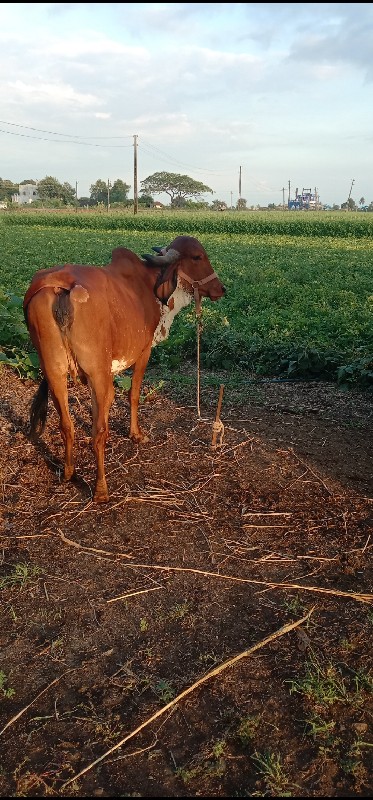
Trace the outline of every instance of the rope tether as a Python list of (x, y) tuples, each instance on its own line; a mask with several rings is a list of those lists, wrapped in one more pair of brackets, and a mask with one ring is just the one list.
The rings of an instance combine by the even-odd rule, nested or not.
[[(224, 389), (224, 385), (220, 385), (220, 390), (217, 408), (215, 420), (213, 424), (212, 435), (211, 448), (215, 450), (217, 446), (221, 447), (224, 435), (224, 426), (220, 419), (220, 414), (221, 408)], [(217, 441), (219, 435), (219, 443)]]

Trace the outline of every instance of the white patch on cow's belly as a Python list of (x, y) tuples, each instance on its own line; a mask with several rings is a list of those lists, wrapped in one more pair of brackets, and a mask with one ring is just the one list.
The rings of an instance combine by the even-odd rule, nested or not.
[(118, 360), (114, 360), (112, 361), (111, 370), (112, 374), (116, 374), (121, 372), (127, 368), (128, 364), (128, 360), (126, 359), (120, 359)]
[(177, 287), (171, 296), (168, 302), (173, 301), (173, 307), (171, 310), (168, 305), (163, 305), (159, 300), (158, 302), (161, 308), (161, 314), (159, 322), (154, 334), (152, 342), (152, 347), (168, 338), (171, 325), (177, 313), (191, 302), (193, 296), (181, 286), (179, 280)]

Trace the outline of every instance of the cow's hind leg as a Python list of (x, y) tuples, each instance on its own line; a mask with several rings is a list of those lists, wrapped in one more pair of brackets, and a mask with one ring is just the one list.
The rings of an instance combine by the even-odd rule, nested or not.
[(136, 362), (134, 366), (130, 392), (129, 391), (130, 407), (130, 438), (137, 442), (148, 442), (149, 440), (145, 433), (140, 429), (138, 422), (138, 409), (140, 393), (142, 382), (149, 359), (151, 351), (151, 342), (149, 347), (143, 352)]
[(60, 423), (60, 431), (64, 444), (65, 449), (64, 462), (64, 480), (67, 481), (75, 477), (75, 468), (73, 455), (74, 435), (74, 427), (70, 416), (68, 404), (67, 379), (66, 375), (53, 376), (53, 380), (49, 381), (49, 387), (53, 401), (59, 417)]
[(114, 397), (114, 388), (111, 374), (107, 376), (99, 376), (89, 377), (88, 380), (91, 391), (92, 405), (92, 442), (97, 464), (94, 501), (100, 503), (107, 502), (109, 498), (104, 466), (105, 448), (109, 433), (109, 413)]
[(64, 445), (64, 479), (69, 480), (74, 477), (75, 471), (73, 457), (74, 433), (74, 427), (69, 412), (68, 404), (67, 383), (66, 376), (53, 374), (49, 373), (48, 380), (44, 377), (34, 398), (31, 406), (30, 421), (30, 437), (33, 442), (43, 433), (47, 414), (48, 394), (49, 389), (55, 407), (59, 417), (60, 425), (60, 431)]

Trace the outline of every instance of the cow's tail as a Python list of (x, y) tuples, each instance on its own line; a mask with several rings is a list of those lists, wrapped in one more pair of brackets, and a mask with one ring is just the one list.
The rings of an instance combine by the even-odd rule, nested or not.
[(31, 439), (36, 439), (43, 433), (46, 421), (48, 408), (48, 382), (44, 376), (32, 401), (30, 411), (30, 427), (29, 434)]

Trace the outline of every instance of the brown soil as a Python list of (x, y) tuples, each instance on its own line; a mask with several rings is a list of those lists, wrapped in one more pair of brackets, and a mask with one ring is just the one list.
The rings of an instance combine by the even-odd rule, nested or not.
[[(370, 796), (372, 785), (372, 576), (373, 420), (371, 395), (340, 391), (334, 384), (270, 382), (260, 384), (244, 402), (226, 387), (221, 414), (225, 428), (221, 447), (210, 448), (218, 391), (206, 388), (202, 374), (201, 420), (191, 394), (151, 394), (140, 410), (141, 423), (150, 435), (150, 443), (139, 447), (128, 440), (128, 406), (125, 394), (117, 390), (111, 414), (111, 435), (105, 460), (111, 501), (103, 507), (91, 503), (95, 461), (89, 444), (90, 406), (84, 386), (71, 388), (71, 408), (76, 424), (77, 483), (61, 483), (62, 448), (55, 412), (50, 408), (45, 434), (35, 447), (27, 438), (29, 405), (36, 386), (4, 368), (0, 375), (0, 464), (2, 471), (0, 673), (0, 792), (2, 796), (213, 797), (282, 796), (326, 797)], [(256, 649), (231, 664), (230, 660), (251, 648)]]

